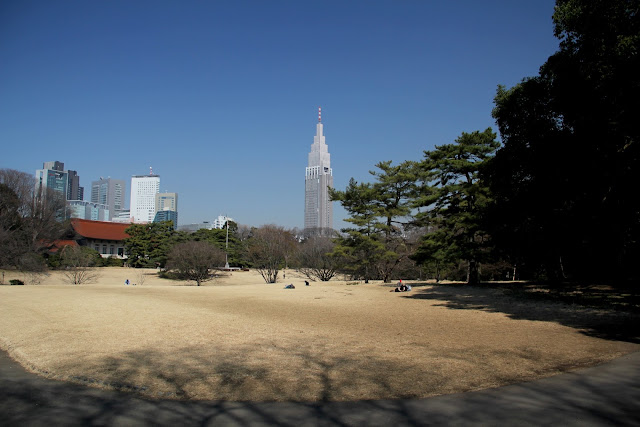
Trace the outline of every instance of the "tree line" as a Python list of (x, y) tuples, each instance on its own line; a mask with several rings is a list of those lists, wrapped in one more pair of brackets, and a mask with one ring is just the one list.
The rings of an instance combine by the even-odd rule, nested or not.
[(479, 281), (483, 265), (485, 277), (560, 280), (630, 280), (639, 277), (635, 265), (639, 258), (640, 210), (638, 194), (640, 175), (638, 169), (640, 37), (639, 0), (557, 0), (553, 16), (554, 34), (560, 41), (559, 50), (542, 65), (538, 75), (526, 78), (510, 89), (498, 86), (493, 113), (503, 143), (491, 129), (463, 134), (453, 142), (424, 152), (424, 159), (393, 165), (389, 162), (377, 163), (373, 183), (358, 183), (352, 179), (344, 191), (332, 191), (333, 199), (340, 202), (349, 214), (349, 226), (339, 238), (336, 251), (352, 261), (348, 268), (362, 277), (388, 280), (408, 258), (429, 269), (435, 278), (462, 274), (459, 266), (464, 265), (468, 283)]
[[(390, 160), (377, 163), (370, 182), (357, 182), (352, 178), (344, 190), (330, 189), (332, 200), (341, 203), (347, 212), (349, 226), (333, 237), (310, 236), (274, 225), (251, 228), (230, 223), (228, 230), (200, 230), (192, 234), (175, 231), (169, 223), (131, 225), (126, 245), (131, 267), (165, 267), (205, 279), (209, 267), (227, 265), (256, 268), (267, 282), (276, 282), (282, 269), (295, 268), (310, 278), (327, 281), (340, 271), (358, 279), (428, 278), (465, 280), (472, 284), (485, 279), (608, 280), (637, 280), (636, 260), (640, 259), (640, 216), (638, 159), (640, 68), (640, 0), (557, 0), (553, 15), (554, 33), (560, 42), (559, 49), (541, 66), (538, 75), (527, 77), (511, 88), (498, 85), (492, 115), (501, 138), (491, 128), (463, 133), (454, 141), (424, 152), (423, 158), (394, 165)], [(0, 173), (0, 264), (32, 269), (41, 263), (46, 243), (65, 232), (58, 213), (65, 202), (50, 195), (36, 194), (32, 176), (4, 169)], [(191, 273), (188, 259), (209, 263), (207, 268)]]

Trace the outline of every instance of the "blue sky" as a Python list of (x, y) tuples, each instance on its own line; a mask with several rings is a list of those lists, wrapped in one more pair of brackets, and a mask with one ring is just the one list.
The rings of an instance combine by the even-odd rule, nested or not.
[[(131, 175), (148, 173), (150, 165), (161, 178), (161, 191), (178, 192), (180, 224), (207, 221), (226, 213), (242, 224), (257, 226), (272, 223), (288, 227), (303, 227), (304, 171), (315, 131), (318, 106), (322, 106), (325, 135), (331, 156), (335, 187), (343, 190), (351, 177), (359, 181), (371, 181), (368, 172), (380, 161), (418, 160), (435, 145), (452, 142), (460, 133), (496, 127), (490, 115), (497, 84), (510, 86), (538, 72), (539, 66), (558, 48), (551, 21), (554, 3), (550, 0), (454, 1), (401, 0), (281, 1), (45, 1), (0, 1), (0, 167), (34, 173), (44, 161), (61, 160), (68, 169), (77, 170), (85, 190), (101, 176), (127, 180), (129, 187)], [(345, 211), (334, 205), (334, 228), (344, 227)]]

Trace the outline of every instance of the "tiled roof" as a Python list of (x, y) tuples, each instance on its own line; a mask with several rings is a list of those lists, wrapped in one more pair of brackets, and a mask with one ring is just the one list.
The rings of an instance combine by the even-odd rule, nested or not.
[(49, 249), (49, 252), (53, 253), (57, 252), (61, 249), (66, 246), (78, 246), (78, 243), (74, 240), (55, 240), (51, 245)]
[(120, 241), (130, 236), (125, 232), (125, 229), (131, 226), (131, 224), (123, 223), (108, 222), (87, 220), (76, 218), (71, 219), (71, 224), (76, 233), (85, 238)]

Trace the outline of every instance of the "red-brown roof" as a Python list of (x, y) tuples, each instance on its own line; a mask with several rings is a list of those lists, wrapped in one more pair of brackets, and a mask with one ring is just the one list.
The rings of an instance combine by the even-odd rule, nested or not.
[(74, 240), (57, 240), (53, 242), (49, 248), (49, 252), (54, 253), (58, 252), (58, 251), (66, 246), (78, 246), (78, 243)]
[(85, 238), (120, 241), (130, 236), (125, 232), (125, 229), (131, 226), (131, 224), (87, 220), (76, 218), (71, 219), (71, 224), (76, 233)]

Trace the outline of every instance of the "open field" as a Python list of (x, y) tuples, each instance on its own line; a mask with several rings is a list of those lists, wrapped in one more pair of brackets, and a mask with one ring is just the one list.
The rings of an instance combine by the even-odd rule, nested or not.
[[(301, 277), (288, 273), (288, 279), (277, 284), (266, 284), (256, 272), (236, 272), (200, 287), (159, 279), (149, 269), (142, 285), (137, 270), (122, 268), (103, 268), (96, 283), (74, 286), (65, 284), (59, 272), (53, 273), (39, 285), (0, 286), (0, 347), (32, 371), (48, 377), (101, 387), (135, 391), (151, 397), (267, 401), (275, 400), (316, 401), (421, 397), (482, 389), (549, 376), (572, 369), (594, 365), (639, 349), (637, 333), (638, 315), (533, 299), (515, 299), (497, 287), (483, 287), (419, 285), (410, 293), (392, 293), (382, 283), (354, 284), (345, 281), (315, 282), (306, 288)], [(282, 289), (287, 282), (296, 284), (295, 290)], [(125, 278), (139, 285), (124, 287)], [(14, 276), (6, 273), (5, 283)]]

